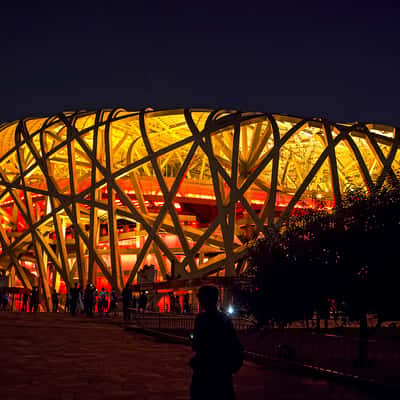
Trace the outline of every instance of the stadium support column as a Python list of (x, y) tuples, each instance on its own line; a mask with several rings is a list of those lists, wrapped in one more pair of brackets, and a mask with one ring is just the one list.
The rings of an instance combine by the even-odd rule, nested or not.
[(114, 166), (113, 155), (114, 152), (112, 139), (112, 135), (110, 132), (110, 125), (107, 123), (104, 133), (104, 145), (105, 151), (107, 172), (108, 176), (105, 176), (107, 183), (107, 193), (108, 201), (107, 205), (108, 217), (109, 242), (112, 274), (112, 285), (115, 290), (120, 291), (123, 285), (123, 279), (121, 269), (121, 258), (120, 253), (116, 211), (117, 213), (116, 200), (116, 193), (113, 189), (111, 174)]
[[(9, 286), (11, 287), (15, 287), (15, 270), (13, 269), (10, 270)], [(15, 302), (15, 298), (16, 294), (14, 291), (13, 295), (11, 307), (11, 311), (15, 311), (14, 308)]]
[[(95, 253), (98, 247), (100, 232), (100, 225), (98, 209), (94, 204), (95, 201), (101, 201), (101, 189), (96, 186), (96, 182), (100, 179), (101, 175), (92, 159), (91, 182), (92, 187), (90, 196), (91, 198), (89, 224), (89, 238), (88, 261), (88, 280), (94, 284), (96, 284), (97, 272), (98, 265), (95, 261)], [(104, 137), (103, 130), (100, 131), (96, 128), (93, 139), (93, 147), (95, 154), (96, 160), (99, 160), (104, 154)], [(95, 117), (100, 119), (100, 114)]]
[(113, 287), (119, 291), (123, 287), (121, 268), (121, 261), (119, 245), (118, 240), (118, 233), (116, 215), (116, 208), (115, 204), (116, 196), (110, 185), (109, 184), (108, 191), (108, 207), (109, 229), (109, 238), (111, 261), (111, 265), (113, 281)]
[[(72, 217), (74, 226), (76, 253), (76, 259), (80, 284), (85, 287), (87, 280), (87, 268), (85, 256), (84, 245), (81, 235), (80, 228), (84, 230), (82, 227), (81, 218), (81, 206), (75, 200), (72, 205)], [(70, 141), (67, 145), (68, 151), (68, 162), (70, 186), (71, 196), (74, 197), (78, 191), (78, 177), (76, 167), (76, 150), (74, 141)], [(68, 127), (68, 138), (72, 137), (77, 134), (72, 127)]]

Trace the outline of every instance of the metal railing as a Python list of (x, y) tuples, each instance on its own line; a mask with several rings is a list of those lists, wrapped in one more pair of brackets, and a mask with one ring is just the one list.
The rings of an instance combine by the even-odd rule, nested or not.
[[(139, 326), (145, 328), (152, 329), (175, 330), (185, 330), (190, 331), (194, 330), (194, 324), (196, 315), (192, 314), (177, 314), (171, 313), (147, 312), (141, 312), (131, 308), (130, 311), (130, 320)], [(255, 326), (253, 322), (242, 318), (233, 317), (231, 319), (236, 330), (241, 331), (249, 330)]]

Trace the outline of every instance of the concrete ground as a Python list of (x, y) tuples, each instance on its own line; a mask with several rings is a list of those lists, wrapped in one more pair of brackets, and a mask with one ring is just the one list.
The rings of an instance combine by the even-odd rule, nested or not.
[[(162, 343), (152, 338), (125, 331), (122, 326), (97, 318), (88, 320), (80, 316), (72, 317), (67, 314), (28, 314), (0, 312), (0, 398), (6, 400), (58, 399), (62, 400), (143, 399), (189, 399), (188, 395), (191, 373), (188, 363), (192, 353), (189, 348), (181, 345)], [(298, 376), (276, 370), (268, 370), (246, 362), (235, 378), (235, 387), (237, 400), (280, 399), (334, 400), (338, 399), (359, 400), (379, 398), (353, 387), (324, 380)]]

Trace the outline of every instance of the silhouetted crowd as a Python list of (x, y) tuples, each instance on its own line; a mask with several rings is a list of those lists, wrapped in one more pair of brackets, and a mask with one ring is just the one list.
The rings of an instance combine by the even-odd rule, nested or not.
[[(72, 315), (81, 314), (86, 314), (87, 317), (92, 317), (97, 307), (97, 312), (101, 315), (116, 315), (118, 311), (118, 302), (122, 301), (124, 318), (128, 317), (129, 309), (133, 309), (144, 312), (147, 306), (148, 300), (146, 293), (143, 290), (137, 298), (134, 295), (131, 287), (128, 283), (122, 291), (122, 296), (118, 296), (116, 290), (112, 289), (109, 293), (103, 286), (99, 292), (92, 283), (88, 283), (85, 288), (77, 282), (66, 294), (65, 299), (64, 312), (68, 312)], [(26, 289), (23, 293), (22, 298), (21, 312), (37, 312), (40, 304), (39, 289), (36, 285), (30, 293)], [(51, 294), (52, 306), (52, 312), (60, 312), (60, 294), (54, 289)], [(0, 307), (6, 310), (8, 305), (8, 294), (1, 297)]]
[(117, 314), (118, 300), (117, 292), (113, 289), (108, 293), (106, 289), (103, 286), (99, 292), (92, 283), (88, 283), (85, 288), (77, 283), (76, 282), (66, 295), (65, 311), (71, 313), (71, 315), (80, 314), (86, 314), (87, 317), (93, 317), (97, 305), (97, 312), (101, 315)]
[[(128, 283), (123, 290), (120, 297), (115, 290), (107, 291), (103, 286), (100, 291), (91, 283), (88, 283), (85, 287), (76, 282), (73, 287), (66, 293), (64, 303), (64, 297), (53, 288), (51, 295), (53, 312), (59, 312), (63, 310), (72, 314), (85, 314), (89, 317), (93, 316), (95, 311), (102, 315), (116, 314), (118, 310), (118, 304), (122, 301), (122, 309), (125, 320), (131, 310), (143, 312), (147, 309), (167, 312), (179, 314), (181, 313), (188, 314), (193, 312), (189, 297), (189, 293), (179, 296), (170, 291), (167, 295), (168, 302), (159, 308), (154, 303), (148, 301), (147, 291), (142, 290), (136, 297), (131, 287)], [(36, 285), (30, 293), (25, 289), (22, 295), (21, 312), (35, 312), (39, 310), (40, 300), (39, 289)], [(8, 294), (1, 296), (0, 309), (7, 310), (9, 299)], [(60, 296), (62, 297), (63, 303), (60, 302)]]
[[(85, 314), (89, 317), (93, 316), (97, 304), (97, 311), (101, 314), (117, 313), (118, 298), (115, 290), (111, 290), (109, 294), (103, 286), (100, 293), (92, 283), (88, 283), (85, 288), (77, 283), (75, 283), (73, 287), (66, 293), (64, 311), (72, 314), (70, 315), (81, 314)], [(39, 289), (36, 285), (32, 289), (31, 293), (25, 290), (22, 296), (22, 301), (21, 312), (38, 312), (40, 302)], [(60, 312), (60, 295), (54, 288), (51, 294), (52, 306), (52, 312)]]

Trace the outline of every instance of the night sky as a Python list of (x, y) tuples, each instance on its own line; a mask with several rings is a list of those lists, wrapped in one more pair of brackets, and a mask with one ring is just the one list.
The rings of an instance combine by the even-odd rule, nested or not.
[(124, 107), (128, 109), (190, 107), (223, 108), (281, 113), (305, 116), (322, 116), (335, 121), (373, 121), (400, 125), (399, 98), (400, 44), (400, 12), (393, 0), (392, 4), (375, 1), (381, 6), (367, 6), (368, 2), (356, 3), (348, 0), (345, 7), (334, 1), (313, 2), (312, 6), (295, 6), (306, 2), (282, 2), (255, 1), (227, 2), (215, 0), (213, 6), (201, 1), (174, 2), (140, 1), (77, 2), (56, 0), (52, 2), (32, 1), (26, 7), (23, 2), (1, 2), (0, 11), (0, 122), (30, 116), (42, 116), (66, 110)]

